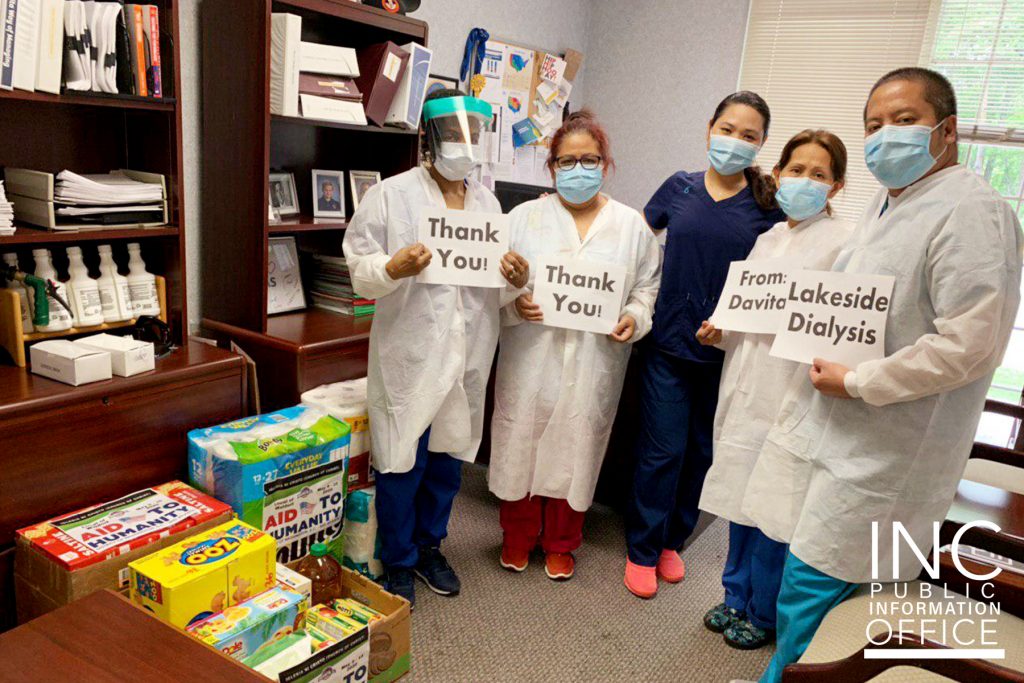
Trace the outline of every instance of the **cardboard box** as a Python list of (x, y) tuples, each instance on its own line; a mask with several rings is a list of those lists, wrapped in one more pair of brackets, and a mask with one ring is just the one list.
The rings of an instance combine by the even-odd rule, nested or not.
[(234, 659), (242, 660), (255, 654), (262, 648), (304, 628), (306, 615), (309, 604), (308, 597), (278, 587), (274, 587), (250, 599), (191, 625), (186, 629), (192, 636), (216, 648)]
[(73, 343), (92, 350), (108, 352), (111, 357), (112, 371), (114, 375), (127, 377), (155, 369), (154, 348), (153, 343), (137, 340), (130, 337), (113, 335), (102, 333), (75, 340)]
[(182, 628), (232, 606), (237, 605), (275, 585), (275, 559), (276, 545), (272, 537), (238, 520), (208, 530), (129, 564), (131, 599), (172, 625)]
[(110, 353), (86, 348), (64, 339), (51, 339), (38, 342), (30, 347), (31, 372), (74, 386), (109, 379), (113, 376)]
[(312, 585), (310, 579), (282, 564), (277, 564), (276, 569), (276, 578), (278, 585), (285, 589), (305, 596), (308, 602), (311, 602), (311, 597)]
[(278, 679), (281, 683), (361, 683), (368, 680), (367, 675), (370, 647), (368, 641), (368, 633), (366, 629), (362, 629), (340, 641), (335, 642), (319, 649), (305, 661), (289, 669), (280, 672)]
[(16, 598), (19, 622), (24, 622), (102, 589), (128, 587), (128, 563), (179, 541), (188, 536), (224, 523), (234, 518), (230, 507), (179, 481), (170, 482), (139, 491), (110, 502), (96, 505), (18, 530), (16, 540), (15, 573)]
[(343, 597), (353, 599), (370, 607), (382, 615), (382, 619), (372, 622), (369, 626), (370, 647), (368, 664), (371, 683), (389, 683), (409, 673), (411, 662), (411, 610), (409, 601), (385, 591), (380, 585), (352, 570), (343, 567)]

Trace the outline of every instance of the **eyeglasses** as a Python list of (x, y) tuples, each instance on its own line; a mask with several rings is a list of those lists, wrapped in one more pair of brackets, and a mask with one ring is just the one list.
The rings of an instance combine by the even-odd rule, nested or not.
[(594, 170), (600, 167), (603, 160), (601, 156), (597, 155), (585, 155), (579, 158), (568, 156), (561, 156), (555, 159), (555, 165), (559, 170), (566, 171), (572, 170), (578, 164), (582, 166), (585, 170)]

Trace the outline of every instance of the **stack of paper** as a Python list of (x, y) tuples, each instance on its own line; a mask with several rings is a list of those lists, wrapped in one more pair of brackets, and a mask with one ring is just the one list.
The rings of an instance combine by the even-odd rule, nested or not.
[(13, 224), (13, 204), (7, 201), (3, 181), (0, 181), (0, 236), (6, 236), (13, 235), (15, 231)]
[(375, 310), (375, 301), (357, 297), (352, 287), (349, 269), (345, 258), (315, 254), (312, 256), (313, 268), (310, 290), (311, 301), (315, 307), (357, 317), (372, 315)]
[(54, 203), (60, 205), (56, 210), (56, 214), (69, 219), (103, 223), (149, 222), (162, 219), (163, 213), (163, 189), (161, 185), (134, 180), (119, 172), (81, 175), (65, 170), (57, 174), (54, 192)]

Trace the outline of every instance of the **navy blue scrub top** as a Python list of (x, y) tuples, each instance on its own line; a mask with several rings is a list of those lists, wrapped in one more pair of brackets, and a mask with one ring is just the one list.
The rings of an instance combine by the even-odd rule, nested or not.
[(702, 172), (678, 172), (665, 181), (643, 210), (648, 223), (654, 230), (667, 229), (661, 284), (655, 307), (652, 331), (648, 339), (656, 348), (681, 359), (702, 362), (722, 362), (724, 355), (718, 348), (700, 345), (694, 336), (702, 322), (711, 316), (724, 286), (730, 262), (747, 258), (758, 236), (786, 217), (780, 209), (765, 211), (758, 206), (749, 186), (730, 198), (717, 202), (707, 193)]

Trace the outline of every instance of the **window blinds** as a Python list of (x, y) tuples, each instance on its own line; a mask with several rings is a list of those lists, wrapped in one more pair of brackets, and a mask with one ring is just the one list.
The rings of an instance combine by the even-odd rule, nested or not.
[(932, 8), (920, 61), (947, 76), (955, 87), (958, 99), (958, 128), (963, 141), (1024, 145), (1024, 3), (1019, 0), (943, 0)]
[(806, 128), (824, 128), (838, 135), (847, 146), (849, 158), (846, 187), (832, 203), (838, 215), (854, 220), (880, 186), (863, 164), (863, 109), (871, 86), (880, 76), (895, 68), (919, 64), (932, 5), (940, 0), (751, 0), (746, 40), (739, 81), (739, 89), (752, 90), (767, 100), (773, 117), (768, 140), (758, 158), (764, 171), (769, 171), (778, 160), (782, 148), (791, 136)]

